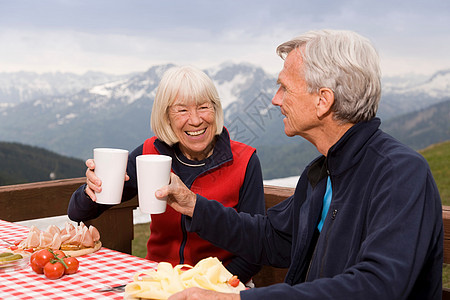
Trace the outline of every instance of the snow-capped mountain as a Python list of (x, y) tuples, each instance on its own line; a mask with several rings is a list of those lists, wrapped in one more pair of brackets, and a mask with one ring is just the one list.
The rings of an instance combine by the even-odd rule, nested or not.
[(0, 73), (0, 109), (10, 107), (39, 98), (60, 95), (71, 95), (89, 87), (130, 77), (133, 74), (125, 75), (114, 75), (97, 72), (88, 72), (82, 75), (70, 73), (49, 73), (39, 74), (31, 72), (17, 72), (15, 73)]
[[(43, 147), (61, 154), (84, 159), (91, 157), (93, 147), (116, 147), (132, 150), (152, 134), (150, 127), (150, 114), (157, 86), (164, 71), (174, 65), (169, 64), (150, 67), (146, 72), (121, 76), (114, 76), (86, 74), (73, 80), (61, 74), (54, 74), (53, 81), (49, 80), (49, 75), (31, 76), (27, 73), (0, 73), (0, 141), (13, 141)], [(271, 104), (271, 100), (277, 89), (276, 76), (265, 73), (262, 68), (248, 64), (235, 64), (227, 63), (204, 71), (213, 79), (221, 98), (225, 115), (225, 124), (233, 139), (255, 146), (262, 155), (268, 155), (283, 145), (303, 143), (301, 139), (289, 138), (284, 135), (282, 116), (279, 109)], [(384, 120), (425, 108), (449, 98), (450, 92), (450, 69), (436, 73), (425, 80), (421, 78), (389, 78), (383, 82), (383, 93), (378, 115)], [(11, 92), (13, 84), (16, 92)], [(304, 153), (314, 153), (309, 149)]]
[[(122, 147), (129, 148), (139, 145), (147, 137), (151, 135), (149, 123), (151, 109), (157, 86), (164, 71), (173, 66), (169, 64), (151, 67), (147, 72), (136, 74), (127, 78), (121, 78), (93, 86), (89, 86), (73, 94), (67, 93), (63, 95), (39, 96), (30, 101), (17, 103), (0, 111), (0, 140), (7, 141), (15, 141), (40, 146), (66, 155), (83, 158), (90, 157), (92, 148), (99, 146)], [(270, 96), (258, 97), (260, 95), (273, 95), (275, 88), (275, 80), (265, 74), (261, 68), (249, 65), (234, 65), (228, 64), (214, 70), (205, 70), (212, 78), (216, 85), (222, 100), (227, 119), (231, 125), (229, 129), (231, 134), (241, 134), (242, 140), (245, 128), (247, 136), (251, 127), (261, 125), (260, 119), (252, 123), (248, 117), (252, 109), (251, 105), (264, 100), (260, 105), (266, 106), (270, 105)], [(251, 137), (246, 137), (248, 141), (257, 139), (253, 129)], [(31, 85), (23, 84), (24, 90)], [(237, 118), (239, 114), (246, 117)], [(240, 107), (245, 109), (239, 111)]]
[(442, 70), (435, 73), (430, 77), (419, 76), (405, 77), (400, 77), (401, 81), (398, 79), (392, 78), (388, 81), (384, 83), (383, 88), (385, 93), (406, 94), (416, 93), (425, 94), (433, 97), (440, 98), (445, 95), (450, 96), (450, 69), (446, 70)]
[[(409, 93), (418, 93), (425, 94), (432, 97), (437, 98), (444, 96), (449, 97), (450, 95), (450, 69), (442, 71), (436, 73), (428, 80), (414, 87), (412, 87)], [(408, 91), (403, 91), (406, 93)]]
[(383, 94), (378, 113), (385, 119), (389, 119), (399, 115), (419, 110), (444, 100), (450, 98), (450, 69), (437, 72), (428, 78), (414, 76), (410, 77), (404, 77), (393, 79), (384, 82), (383, 89)]
[[(88, 90), (88, 96), (85, 101), (90, 103), (92, 109), (101, 107), (106, 108), (111, 104), (111, 101), (117, 101), (125, 105), (129, 105), (142, 98), (149, 98), (153, 99), (155, 95), (157, 86), (163, 73), (169, 68), (174, 65), (168, 65), (158, 66), (150, 69), (144, 73), (135, 75), (135, 76), (112, 82), (108, 82), (104, 84), (95, 86)], [(96, 97), (97, 101), (91, 101), (92, 97)], [(103, 100), (98, 103), (100, 97)]]

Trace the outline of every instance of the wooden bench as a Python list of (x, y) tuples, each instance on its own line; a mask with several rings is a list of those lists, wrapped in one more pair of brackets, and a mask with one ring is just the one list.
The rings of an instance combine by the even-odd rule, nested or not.
[[(85, 182), (85, 178), (75, 178), (62, 180), (5, 186), (0, 186), (0, 219), (12, 222), (23, 221), (33, 219), (66, 215), (69, 201), (72, 194), (79, 186)], [(137, 206), (137, 199), (135, 198), (130, 201), (113, 207), (105, 212), (98, 218), (86, 223), (96, 226), (102, 234), (102, 242), (105, 247), (130, 254), (132, 253), (132, 242), (134, 234), (133, 211)], [(260, 287), (283, 282), (287, 269), (282, 269), (265, 266), (254, 278), (255, 285)], [(265, 186), (266, 209), (271, 207), (293, 194), (295, 189), (271, 186)], [(444, 235), (444, 264), (450, 263), (450, 206), (443, 206)], [(442, 299), (450, 299), (450, 289), (444, 288)]]

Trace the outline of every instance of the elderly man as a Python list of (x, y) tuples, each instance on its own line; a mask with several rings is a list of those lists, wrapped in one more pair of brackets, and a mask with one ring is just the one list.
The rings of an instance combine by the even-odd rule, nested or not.
[(188, 216), (187, 229), (219, 246), (244, 257), (250, 262), (290, 268), (283, 283), (243, 291), (239, 294), (224, 294), (193, 288), (174, 295), (170, 299), (398, 299), (440, 299), (442, 282), (443, 235), (441, 203), (437, 188), (429, 168), (424, 158), (379, 129), (380, 120), (375, 117), (381, 93), (379, 62), (378, 55), (368, 40), (352, 31), (311, 31), (279, 46), (276, 52), (286, 60), (278, 78), (279, 88), (271, 103), (280, 107), (284, 117), (285, 133), (289, 136), (299, 135), (313, 144), (322, 155), (308, 165), (299, 179), (294, 195), (267, 211), (265, 216), (240, 213), (215, 201), (210, 201), (188, 190), (176, 176), (172, 174), (171, 183), (157, 192), (158, 197), (169, 196), (168, 201), (173, 208)]

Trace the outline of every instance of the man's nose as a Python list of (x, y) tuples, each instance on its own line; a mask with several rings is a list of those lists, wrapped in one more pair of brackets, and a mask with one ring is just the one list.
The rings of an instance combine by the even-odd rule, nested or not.
[(280, 91), (278, 90), (272, 99), (272, 104), (276, 106), (281, 106), (282, 102), (282, 97)]

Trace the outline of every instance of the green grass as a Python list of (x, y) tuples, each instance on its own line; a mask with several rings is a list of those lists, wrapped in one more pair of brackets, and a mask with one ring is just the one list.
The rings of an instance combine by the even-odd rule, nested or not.
[(449, 141), (433, 145), (419, 152), (424, 156), (430, 166), (432, 173), (438, 187), (442, 202), (443, 205), (450, 205), (450, 141)]
[(450, 288), (450, 265), (444, 264), (443, 267), (442, 277), (443, 285), (444, 288)]
[(134, 238), (132, 242), (132, 255), (143, 258), (145, 258), (147, 250), (146, 245), (147, 242), (150, 235), (150, 232), (149, 223), (145, 223), (141, 224), (138, 224), (134, 225)]
[[(433, 145), (419, 152), (424, 156), (429, 164), (434, 178), (438, 187), (442, 202), (443, 205), (450, 205), (450, 140), (439, 144)], [(450, 265), (443, 265), (443, 273), (442, 277), (443, 281), (443, 287), (450, 288)]]

